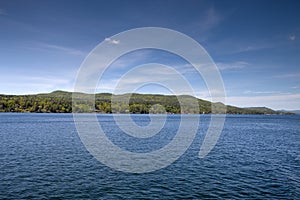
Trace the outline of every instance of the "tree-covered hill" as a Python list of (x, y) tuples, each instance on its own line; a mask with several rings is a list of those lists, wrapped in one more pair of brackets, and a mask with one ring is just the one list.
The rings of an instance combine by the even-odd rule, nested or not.
[[(254, 108), (240, 108), (232, 106), (226, 106), (221, 103), (211, 103), (211, 102), (186, 95), (179, 96), (147, 94), (133, 94), (113, 95), (109, 93), (100, 93), (95, 95), (95, 104), (92, 108), (85, 102), (76, 102), (76, 104), (72, 105), (72, 93), (63, 91), (53, 91), (55, 92), (32, 95), (0, 95), (0, 112), (28, 112), (51, 113), (69, 113), (73, 111), (76, 112), (87, 112), (110, 113), (140, 113), (144, 114), (151, 113), (172, 113), (176, 114), (180, 113), (199, 114), (207, 114), (212, 113), (212, 107), (213, 109), (213, 113), (224, 113), (225, 109), (227, 114), (288, 114), (285, 112), (281, 112), (262, 107)], [(180, 107), (180, 102), (184, 102), (184, 106)], [(193, 105), (192, 102), (197, 102), (197, 105)], [(129, 98), (129, 103), (125, 101)]]

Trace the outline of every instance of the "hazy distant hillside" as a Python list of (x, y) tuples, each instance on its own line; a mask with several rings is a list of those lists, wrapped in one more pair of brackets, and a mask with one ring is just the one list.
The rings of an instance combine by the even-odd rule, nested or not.
[(300, 110), (293, 110), (291, 111), (287, 111), (289, 112), (300, 115)]
[[(63, 91), (53, 91), (55, 92), (33, 95), (0, 95), (0, 112), (32, 112), (55, 113), (69, 113), (73, 111), (78, 112), (118, 113), (140, 113), (144, 114), (151, 113), (172, 113), (176, 114), (180, 113), (201, 114), (205, 113), (206, 114), (212, 113), (212, 106), (216, 112), (213, 113), (224, 113), (224, 108), (228, 114), (287, 114), (286, 112), (276, 111), (264, 107), (246, 108), (240, 108), (232, 106), (226, 106), (221, 103), (212, 103), (208, 101), (196, 98), (191, 96), (183, 95), (178, 97), (170, 95), (139, 94), (113, 95), (109, 93), (101, 93), (95, 95), (95, 107), (92, 108), (85, 102), (78, 103), (72, 106), (72, 93)], [(179, 103), (178, 98), (187, 105), (183, 108), (181, 108)], [(191, 100), (195, 100), (199, 103), (196, 107), (188, 102), (194, 102)], [(130, 97), (129, 105), (125, 101), (126, 97)], [(114, 97), (114, 103), (111, 105), (111, 98)]]

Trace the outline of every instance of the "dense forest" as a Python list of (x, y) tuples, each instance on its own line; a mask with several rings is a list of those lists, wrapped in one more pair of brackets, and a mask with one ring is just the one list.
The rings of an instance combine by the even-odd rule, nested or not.
[[(181, 113), (192, 114), (208, 114), (213, 113), (242, 114), (293, 114), (280, 111), (275, 111), (265, 107), (245, 108), (240, 108), (232, 106), (226, 106), (221, 103), (213, 103), (190, 96), (184, 95), (178, 97), (170, 95), (138, 94), (113, 95), (109, 93), (101, 93), (95, 95), (95, 101), (91, 103), (76, 101), (76, 103), (72, 105), (72, 93), (63, 91), (55, 91), (50, 93), (31, 95), (0, 95), (0, 112), (26, 112), (49, 113), (60, 113), (81, 112), (113, 113), (137, 113), (141, 114), (156, 113), (168, 113), (177, 114)], [(125, 101), (129, 98), (129, 102)], [(197, 105), (193, 104), (195, 101)]]

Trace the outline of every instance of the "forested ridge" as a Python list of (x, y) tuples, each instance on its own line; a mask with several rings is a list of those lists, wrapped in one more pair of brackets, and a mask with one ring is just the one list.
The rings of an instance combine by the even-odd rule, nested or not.
[[(50, 93), (31, 95), (0, 95), (0, 112), (26, 112), (49, 113), (63, 113), (78, 112), (116, 113), (139, 113), (143, 114), (154, 113), (168, 113), (177, 114), (181, 113), (192, 114), (208, 114), (212, 113), (212, 107), (213, 109), (213, 113), (225, 113), (225, 108), (227, 114), (293, 114), (280, 111), (275, 111), (265, 107), (247, 108), (240, 108), (232, 106), (226, 106), (221, 103), (211, 103), (211, 102), (186, 95), (179, 96), (147, 94), (135, 94), (113, 95), (109, 93), (100, 93), (95, 95), (95, 100), (94, 105), (78, 101), (72, 106), (72, 93), (63, 91), (55, 91)], [(185, 102), (185, 106), (181, 107), (179, 102)], [(196, 106), (188, 102), (198, 102)], [(129, 103), (124, 100), (129, 99)], [(111, 100), (113, 96), (113, 104)]]

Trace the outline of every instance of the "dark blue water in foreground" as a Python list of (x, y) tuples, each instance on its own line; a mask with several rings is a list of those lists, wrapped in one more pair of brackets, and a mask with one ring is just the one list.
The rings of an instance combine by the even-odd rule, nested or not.
[[(198, 159), (198, 152), (210, 120), (210, 116), (201, 116), (201, 121), (198, 133), (193, 143), (183, 156), (171, 165), (161, 170), (144, 174), (132, 174), (116, 171), (107, 167), (99, 162), (88, 153), (78, 136), (71, 114), (23, 114), (5, 113), (0, 115), (0, 199), (202, 199), (206, 198), (251, 199), (300, 199), (300, 116), (285, 116), (231, 115), (227, 116), (222, 134), (215, 148), (203, 159)], [(116, 126), (111, 115), (99, 115), (98, 117), (111, 140), (124, 148), (134, 151), (146, 152), (160, 148), (171, 140), (178, 127), (179, 115), (168, 116), (167, 133), (164, 137), (158, 136), (152, 140), (140, 142), (134, 139), (128, 140), (126, 135), (122, 135)], [(137, 124), (148, 124), (149, 118), (145, 115), (134, 115)]]

